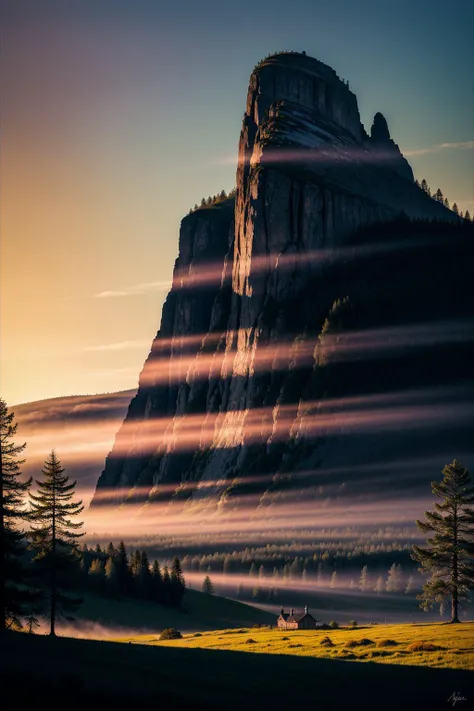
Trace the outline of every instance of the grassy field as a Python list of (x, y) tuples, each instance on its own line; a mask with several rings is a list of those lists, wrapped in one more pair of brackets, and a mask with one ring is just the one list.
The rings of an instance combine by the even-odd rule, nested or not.
[[(359, 663), (297, 655), (292, 648), (283, 654), (249, 653), (250, 645), (243, 644), (238, 651), (181, 648), (161, 645), (126, 644), (15, 633), (8, 633), (0, 639), (0, 709), (36, 708), (45, 702), (50, 708), (82, 709), (149, 709), (231, 711), (282, 711), (297, 707), (330, 711), (344, 710), (435, 711), (451, 708), (449, 700), (454, 691), (468, 701), (456, 703), (456, 710), (464, 711), (471, 707), (474, 696), (474, 676), (471, 671), (390, 664)], [(243, 635), (260, 636), (257, 629)]]
[[(301, 631), (288, 631), (276, 629), (235, 629), (206, 632), (199, 636), (187, 635), (181, 640), (161, 642), (152, 636), (125, 638), (120, 640), (171, 647), (182, 647), (297, 656), (403, 665), (411, 665), (474, 670), (474, 621), (458, 625), (438, 624), (406, 624), (369, 626), (352, 629)], [(322, 642), (328, 638), (333, 646)]]

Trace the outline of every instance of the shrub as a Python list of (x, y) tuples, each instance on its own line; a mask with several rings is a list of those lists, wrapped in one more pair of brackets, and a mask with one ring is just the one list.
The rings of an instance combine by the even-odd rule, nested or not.
[(323, 638), (320, 643), (323, 646), (329, 647), (333, 647), (335, 646), (332, 640), (327, 636)]
[(363, 638), (360, 640), (352, 640), (347, 643), (347, 647), (353, 648), (361, 646), (366, 646), (374, 644), (375, 643), (371, 640), (367, 638)]
[(254, 639), (250, 638), (246, 639), (245, 643), (247, 644), (251, 644), (256, 643)]
[(356, 620), (351, 620), (349, 623), (349, 627), (351, 628), (355, 628), (359, 625), (358, 624)]
[(180, 631), (174, 628), (165, 628), (161, 633), (159, 639), (162, 640), (166, 640), (181, 639), (182, 635)]
[(287, 641), (290, 639), (290, 638), (286, 636), (281, 639)]
[(194, 637), (201, 637), (202, 635), (202, 633), (198, 632), (197, 631), (194, 635)]
[(340, 624), (335, 621), (330, 621), (329, 626), (332, 629), (338, 629)]
[(422, 641), (418, 641), (420, 642), (415, 642), (407, 646), (407, 650), (411, 652), (424, 651), (439, 651), (444, 649), (444, 647), (440, 646), (430, 643)]
[(303, 645), (298, 643), (296, 644), (292, 644), (287, 647), (291, 648), (298, 648), (303, 646)]
[(378, 647), (389, 647), (396, 646), (400, 643), (392, 639), (381, 639), (377, 644)]

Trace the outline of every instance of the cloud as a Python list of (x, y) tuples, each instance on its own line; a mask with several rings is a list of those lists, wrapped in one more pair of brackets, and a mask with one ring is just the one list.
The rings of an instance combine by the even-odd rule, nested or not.
[(150, 339), (146, 340), (126, 341), (86, 347), (83, 351), (92, 352), (112, 352), (121, 352), (127, 350), (142, 349), (150, 346)]
[(436, 153), (440, 152), (444, 150), (461, 149), (474, 149), (474, 140), (463, 142), (449, 142), (438, 144), (433, 145), (422, 149), (406, 150), (402, 151), (404, 156), (413, 156), (429, 154)]
[(94, 295), (94, 298), (113, 298), (147, 294), (148, 293), (153, 293), (167, 290), (170, 288), (171, 284), (170, 280), (165, 280), (161, 281), (148, 282), (130, 286), (120, 290), (109, 290), (98, 293)]

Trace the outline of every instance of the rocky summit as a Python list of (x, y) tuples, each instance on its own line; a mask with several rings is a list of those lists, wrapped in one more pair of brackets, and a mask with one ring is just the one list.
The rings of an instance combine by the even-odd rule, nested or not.
[(182, 220), (172, 286), (164, 305), (160, 327), (140, 377), (139, 386), (98, 481), (94, 506), (104, 501), (160, 501), (174, 512), (181, 509), (213, 517), (241, 507), (266, 517), (276, 505), (295, 500), (342, 499), (348, 494), (372, 497), (376, 491), (410, 493), (429, 482), (452, 457), (472, 456), (472, 321), (472, 227), (417, 186), (411, 168), (390, 135), (386, 119), (377, 112), (369, 135), (361, 124), (356, 96), (329, 66), (304, 54), (288, 53), (267, 57), (252, 71), (240, 137), (235, 197), (196, 210)]

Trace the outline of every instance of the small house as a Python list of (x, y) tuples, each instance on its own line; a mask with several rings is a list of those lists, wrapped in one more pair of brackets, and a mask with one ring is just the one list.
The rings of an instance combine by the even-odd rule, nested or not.
[(279, 617), (277, 619), (277, 627), (285, 629), (316, 629), (317, 620), (308, 612), (308, 608), (306, 605), (303, 613), (295, 613), (294, 609), (286, 613), (282, 607)]

